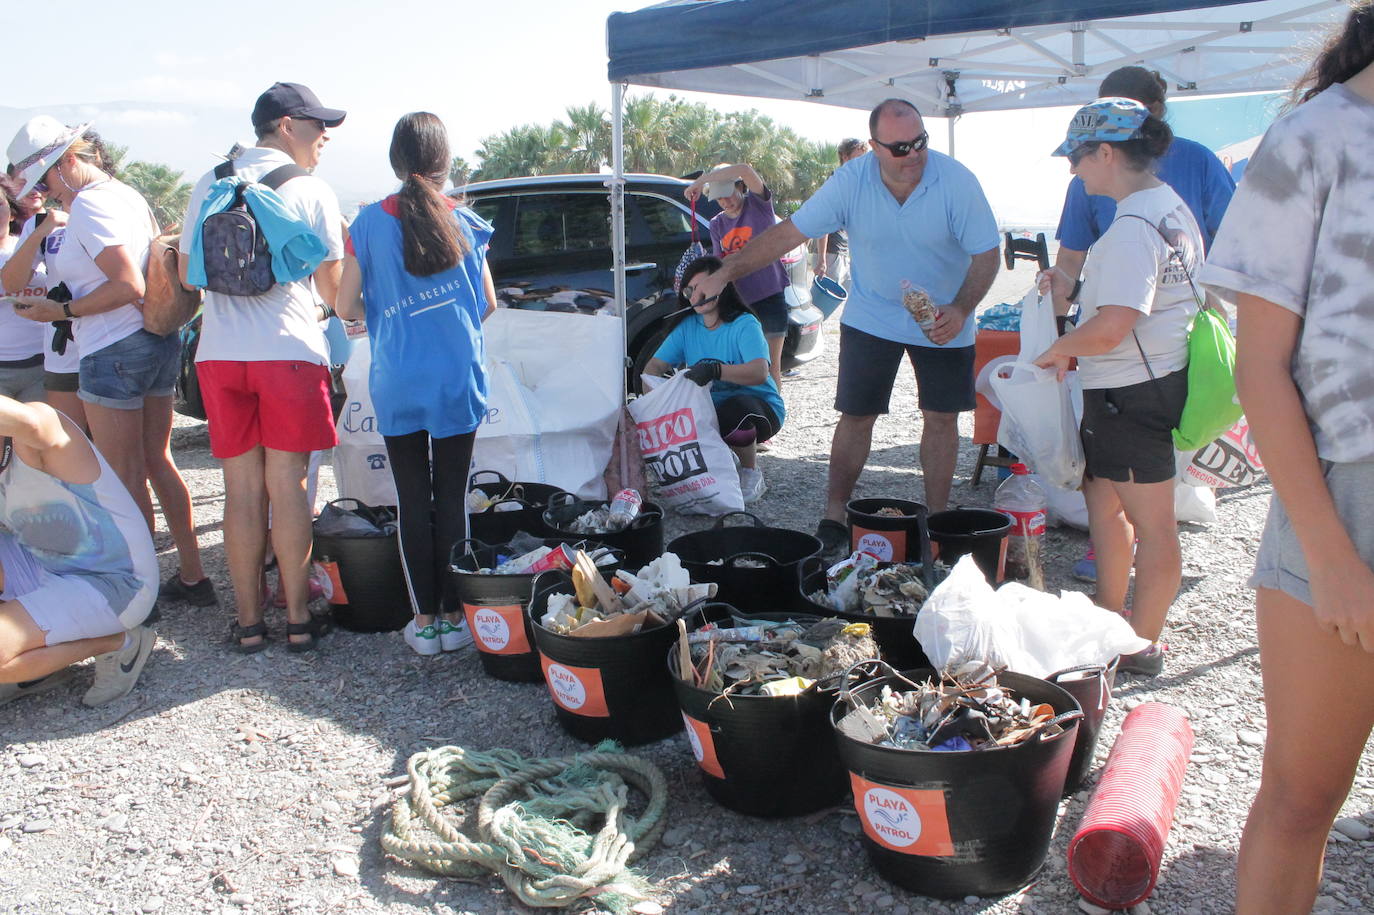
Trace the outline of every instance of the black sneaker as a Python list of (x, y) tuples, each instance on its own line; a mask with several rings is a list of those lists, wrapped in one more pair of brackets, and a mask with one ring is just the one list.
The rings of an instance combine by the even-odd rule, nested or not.
[(188, 585), (182, 581), (179, 573), (175, 573), (160, 585), (158, 601), (182, 601), (200, 607), (208, 607), (217, 604), (217, 596), (212, 582), (207, 576), (194, 584)]
[(847, 526), (837, 521), (826, 518), (819, 522), (815, 535), (821, 542), (823, 555), (837, 554), (848, 549), (850, 542), (850, 535)]
[(1153, 643), (1141, 651), (1119, 656), (1118, 671), (1150, 677), (1159, 676), (1162, 672), (1166, 647), (1158, 643)]

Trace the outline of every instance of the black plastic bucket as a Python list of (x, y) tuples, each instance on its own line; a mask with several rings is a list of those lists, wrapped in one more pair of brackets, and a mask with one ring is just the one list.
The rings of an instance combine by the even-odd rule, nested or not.
[(850, 621), (870, 624), (883, 661), (897, 669), (929, 667), (930, 662), (913, 633), (915, 617), (879, 617), (864, 613), (842, 612), (811, 600), (808, 595), (827, 589), (825, 567), (818, 561), (808, 561), (802, 564), (797, 605), (803, 612), (836, 617)]
[[(717, 600), (747, 612), (787, 609), (793, 604), (790, 599), (802, 562), (820, 554), (823, 545), (815, 536), (791, 529), (768, 527), (756, 516), (747, 512), (731, 512), (717, 520), (713, 528), (680, 536), (669, 543), (667, 549), (678, 556), (693, 582), (718, 584)], [(744, 516), (752, 525), (727, 527), (724, 522), (733, 516)]]
[(1119, 659), (1114, 659), (1109, 666), (1090, 664), (1063, 670), (1045, 678), (1062, 688), (1075, 698), (1084, 714), (1080, 723), (1064, 791), (1068, 795), (1078, 790), (1092, 767), (1096, 742), (1111, 696)]
[(635, 573), (664, 553), (664, 529), (662, 508), (655, 503), (646, 501), (642, 504), (640, 513), (626, 529), (617, 532), (580, 534), (570, 529), (576, 518), (588, 511), (608, 504), (608, 500), (592, 501), (581, 500), (569, 493), (559, 493), (552, 497), (543, 517), (548, 536), (563, 537), (593, 537), (596, 541), (621, 550), (624, 554), (624, 568)]
[(959, 508), (929, 515), (928, 527), (935, 557), (952, 568), (959, 557), (970, 553), (989, 582), (995, 584), (1004, 580), (1008, 535), (1013, 523), (1008, 515), (989, 509)]
[[(544, 678), (526, 610), (537, 573), (503, 574), (481, 574), (476, 569), (495, 567), (499, 556), (509, 552), (505, 545), (492, 546), (472, 540), (456, 542), (450, 556), (450, 574), (458, 602), (463, 611), (483, 668), (491, 677), (511, 681), (538, 682)], [(549, 539), (542, 542), (551, 547), (565, 543), (574, 548), (591, 552), (604, 546), (593, 541)], [(621, 566), (618, 560), (614, 565), (600, 568), (604, 577), (612, 575)]]
[(469, 529), (471, 538), (486, 544), (505, 544), (520, 531), (537, 536), (545, 536), (546, 532), (543, 515), (552, 497), (563, 490), (553, 485), (529, 482), (511, 482), (497, 471), (483, 470), (470, 475), (469, 490), (478, 490), (496, 503), (486, 511), (469, 514)]
[[(915, 893), (942, 898), (996, 895), (1014, 891), (1032, 879), (1046, 858), (1077, 732), (1078, 704), (1069, 693), (1044, 680), (1008, 672), (999, 675), (998, 684), (1035, 703), (1050, 703), (1065, 729), (1060, 735), (1036, 738), (1018, 745), (977, 751), (947, 752), (905, 750), (855, 741), (837, 728), (850, 706), (838, 699), (832, 711), (840, 755), (850, 773), (854, 802), (861, 821), (861, 840), (878, 872), (886, 879)], [(855, 701), (869, 706), (884, 685), (909, 690), (892, 676), (880, 676), (852, 690)], [(905, 672), (907, 678), (919, 683), (935, 673), (929, 669)]]
[(572, 593), (571, 576), (563, 572), (545, 572), (536, 578), (528, 612), (544, 676), (560, 723), (571, 736), (590, 743), (612, 738), (626, 745), (644, 744), (670, 736), (683, 728), (683, 721), (664, 659), (678, 632), (674, 623), (628, 635), (602, 638), (580, 638), (554, 633), (540, 624), (551, 592)]
[[(846, 518), (849, 526), (851, 551), (863, 550), (872, 554), (882, 561), (899, 562), (929, 562), (929, 542), (926, 527), (928, 508), (919, 502), (890, 498), (865, 498), (851, 500), (846, 507)], [(896, 509), (901, 515), (886, 515), (877, 513), (885, 509)]]
[[(839, 757), (828, 716), (836, 694), (836, 687), (812, 689), (795, 696), (723, 696), (683, 681), (679, 676), (678, 644), (675, 638), (668, 655), (668, 668), (685, 723), (687, 737), (708, 793), (724, 807), (753, 816), (784, 817), (809, 813), (837, 804), (848, 790), (847, 773)], [(725, 604), (710, 604), (687, 622), (690, 631), (706, 622), (727, 624), (735, 609)], [(740, 613), (747, 618), (814, 623), (821, 619), (807, 614)]]
[[(368, 633), (400, 630), (414, 617), (401, 561), (398, 535), (380, 536), (343, 536), (314, 533), (312, 555), (325, 571), (328, 578), (327, 595), (336, 625), (351, 631)], [(395, 508), (366, 506), (354, 499), (338, 499), (328, 504), (353, 503), (355, 512), (366, 513), (375, 520), (386, 518), (395, 521)]]

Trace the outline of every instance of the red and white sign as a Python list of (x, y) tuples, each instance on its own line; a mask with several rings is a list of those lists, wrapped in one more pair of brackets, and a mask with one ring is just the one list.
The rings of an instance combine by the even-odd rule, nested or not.
[(855, 526), (852, 535), (852, 550), (866, 552), (885, 562), (904, 562), (907, 558), (907, 534), (906, 530), (886, 531), (872, 531)]
[(491, 654), (506, 655), (527, 653), (531, 650), (524, 627), (522, 606), (518, 605), (485, 606), (469, 604), (465, 602), (463, 606), (469, 629), (479, 650)]
[(707, 724), (683, 713), (683, 719), (686, 726), (686, 734), (695, 759), (702, 770), (713, 776), (724, 779), (725, 775), (716, 755), (713, 737)]
[(697, 433), (693, 411), (689, 408), (683, 408), (650, 421), (636, 424), (641, 451), (646, 456), (656, 454), (678, 445), (697, 441)]
[(594, 668), (573, 667), (555, 662), (541, 653), (541, 663), (548, 688), (555, 703), (567, 711), (584, 717), (609, 717), (600, 671)]
[(945, 797), (942, 790), (904, 788), (873, 783), (851, 772), (851, 780), (854, 800), (865, 834), (884, 848), (907, 854), (934, 857), (947, 857), (954, 855), (954, 846), (950, 834)]

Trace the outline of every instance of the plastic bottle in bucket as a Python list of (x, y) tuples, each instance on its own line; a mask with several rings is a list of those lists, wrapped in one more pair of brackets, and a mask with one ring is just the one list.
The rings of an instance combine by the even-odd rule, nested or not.
[(993, 507), (1009, 516), (1013, 523), (1009, 534), (1004, 573), (1011, 578), (1043, 581), (1041, 559), (1047, 512), (1047, 495), (1044, 488), (1024, 463), (1014, 463), (1011, 468), (1011, 475), (996, 488)]

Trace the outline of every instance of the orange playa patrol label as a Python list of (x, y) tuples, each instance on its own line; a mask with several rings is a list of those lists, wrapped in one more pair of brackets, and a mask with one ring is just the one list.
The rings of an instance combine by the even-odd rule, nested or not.
[(573, 667), (553, 661), (541, 653), (541, 663), (548, 688), (555, 703), (571, 713), (588, 717), (609, 717), (600, 671), (594, 668)]
[(521, 654), (529, 652), (530, 648), (524, 627), (522, 609), (519, 605), (484, 606), (465, 603), (463, 606), (470, 630), (480, 651), (498, 655)]
[(866, 835), (884, 848), (906, 854), (936, 857), (945, 857), (954, 855), (954, 847), (950, 834), (945, 798), (943, 790), (915, 789), (875, 784), (851, 772), (851, 781), (855, 805)]
[(870, 553), (881, 561), (892, 562), (906, 562), (907, 532), (903, 530), (891, 531), (872, 531), (857, 526), (853, 527), (853, 550)]
[(711, 731), (707, 724), (683, 713), (682, 717), (686, 726), (686, 735), (695, 759), (702, 770), (718, 778), (726, 778), (718, 760)]

